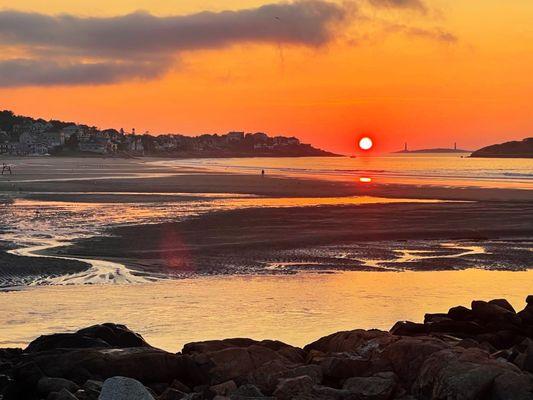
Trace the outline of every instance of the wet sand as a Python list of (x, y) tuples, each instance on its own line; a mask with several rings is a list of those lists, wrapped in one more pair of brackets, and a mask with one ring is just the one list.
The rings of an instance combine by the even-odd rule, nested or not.
[[(84, 159), (72, 158), (47, 158), (26, 158), (4, 161), (15, 164), (13, 176), (0, 176), (0, 196), (27, 196), (34, 199), (79, 201), (110, 202), (137, 201), (139, 196), (133, 197), (129, 200), (126, 196), (117, 197), (116, 192), (138, 193), (232, 193), (279, 197), (298, 197), (353, 196), (360, 195), (403, 198), (461, 200), (475, 201), (479, 200), (496, 201), (529, 202), (533, 200), (533, 191), (517, 189), (498, 189), (474, 187), (464, 187), (460, 188), (432, 185), (422, 182), (418, 185), (363, 183), (356, 177), (351, 181), (334, 181), (267, 175), (212, 172), (203, 169), (187, 167), (172, 167), (154, 163), (157, 159), (137, 159), (133, 160), (97, 158)], [(94, 194), (82, 192), (99, 192)], [(155, 201), (161, 198), (156, 196)]]
[(79, 261), (55, 259), (45, 259), (37, 257), (26, 257), (18, 256), (7, 253), (8, 247), (0, 245), (0, 290), (3, 288), (12, 288), (25, 285), (34, 284), (42, 279), (56, 278), (65, 275), (84, 271), (89, 268), (88, 264)]
[[(181, 222), (121, 227), (111, 230), (108, 235), (81, 240), (69, 247), (51, 250), (50, 254), (103, 258), (122, 261), (131, 267), (155, 272), (216, 274), (292, 272), (306, 270), (381, 270), (388, 266), (387, 260), (394, 261), (402, 245), (413, 248), (415, 241), (426, 241), (428, 246), (417, 250), (440, 256), (422, 260), (412, 259), (390, 268), (421, 270), (458, 269), (477, 267), (501, 269), (521, 269), (533, 267), (529, 240), (533, 235), (533, 220), (523, 215), (533, 215), (533, 204), (515, 204), (483, 202), (466, 203), (392, 204), (368, 204), (356, 206), (338, 206), (271, 208), (255, 208), (211, 213), (190, 218)], [(460, 251), (440, 247), (447, 241), (492, 247), (489, 253), (475, 257), (449, 258)], [(370, 265), (360, 260), (374, 257), (383, 261), (379, 265)], [(351, 257), (338, 257), (344, 248), (356, 253)], [(511, 252), (506, 249), (511, 245), (501, 240), (516, 241)], [(277, 263), (286, 267), (274, 270), (268, 266)], [(490, 224), (486, 223), (490, 214)]]
[[(77, 241), (74, 246), (50, 250), (48, 254), (99, 259), (123, 263), (144, 273), (185, 273), (220, 274), (292, 272), (305, 269), (313, 270), (318, 263), (322, 269), (376, 270), (377, 265), (355, 258), (341, 260), (333, 246), (353, 246), (348, 250), (359, 252), (366, 247), (365, 259), (374, 255), (381, 260), (380, 269), (389, 267), (384, 260), (397, 258), (395, 251), (402, 251), (401, 241), (427, 241), (428, 247), (417, 250), (442, 255), (441, 243), (451, 240), (472, 242), (494, 240), (490, 246), (493, 256), (428, 258), (423, 261), (413, 260), (402, 267), (414, 269), (455, 269), (477, 267), (508, 269), (521, 269), (532, 267), (528, 241), (533, 237), (533, 191), (516, 189), (456, 188), (428, 185), (381, 184), (324, 180), (214, 172), (189, 167), (179, 168), (152, 163), (152, 159), (131, 160), (98, 158), (45, 158), (25, 158), (5, 161), (15, 165), (14, 175), (0, 177), (0, 199), (26, 198), (44, 201), (107, 203), (180, 202), (209, 194), (222, 197), (233, 194), (279, 198), (308, 198), (352, 196), (376, 196), (394, 198), (460, 200), (468, 203), (348, 205), (311, 207), (303, 202), (292, 207), (253, 208), (253, 201), (248, 209), (211, 213), (180, 222), (122, 227), (106, 231), (105, 235)], [(69, 268), (70, 260), (32, 259), (33, 265)], [(10, 268), (11, 276), (29, 273), (22, 269)], [(394, 251), (379, 243), (395, 241)], [(321, 246), (329, 246), (323, 252), (308, 250)], [(505, 240), (516, 240), (520, 244), (510, 245)], [(275, 268), (280, 262), (284, 268)]]

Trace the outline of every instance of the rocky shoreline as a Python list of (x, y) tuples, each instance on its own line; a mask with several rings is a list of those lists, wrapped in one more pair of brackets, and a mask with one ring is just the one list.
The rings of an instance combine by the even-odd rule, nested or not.
[(186, 344), (180, 353), (174, 354), (152, 347), (138, 334), (121, 325), (107, 323), (86, 328), (74, 333), (62, 333), (38, 337), (24, 349), (0, 349), (0, 399), (93, 400), (127, 399), (166, 400), (186, 399), (243, 400), (263, 399), (400, 400), (429, 399), (464, 400), (487, 399), (496, 400), (533, 399), (533, 296), (529, 296), (524, 310), (516, 312), (506, 300), (473, 301), (470, 309), (459, 305), (442, 314), (427, 314), (423, 323), (400, 321), (389, 332), (376, 330), (358, 330), (339, 332), (322, 338), (302, 348), (291, 346), (275, 340), (258, 341), (244, 338), (205, 341)]

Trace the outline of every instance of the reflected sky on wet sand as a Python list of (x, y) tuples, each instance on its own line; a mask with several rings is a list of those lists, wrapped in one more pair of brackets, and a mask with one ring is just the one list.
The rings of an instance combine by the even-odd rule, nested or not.
[(533, 271), (515, 272), (488, 271), (471, 269), (462, 271), (426, 272), (346, 272), (331, 274), (311, 273), (285, 276), (219, 277), (203, 277), (138, 285), (52, 286), (2, 293), (0, 320), (0, 346), (22, 346), (41, 334), (74, 330), (92, 324), (106, 322), (124, 323), (144, 336), (152, 345), (177, 352), (186, 342), (229, 337), (276, 338), (295, 345), (303, 345), (317, 338), (336, 331), (363, 328), (389, 329), (397, 320), (423, 320), (424, 313), (447, 311), (449, 307), (461, 304), (468, 306), (473, 298), (478, 299), (506, 298), (518, 309), (523, 309), (525, 297), (532, 291)]

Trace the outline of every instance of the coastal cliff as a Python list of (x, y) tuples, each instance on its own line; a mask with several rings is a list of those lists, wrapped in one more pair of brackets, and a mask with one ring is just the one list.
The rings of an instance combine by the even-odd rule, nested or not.
[(29, 344), (26, 349), (0, 349), (0, 398), (34, 400), (121, 400), (131, 399), (148, 400), (201, 399), (217, 400), (290, 399), (371, 400), (462, 399), (522, 400), (533, 399), (533, 296), (529, 296), (524, 310), (517, 312), (507, 300), (473, 301), (470, 308), (459, 306), (440, 314), (426, 314), (423, 323), (399, 321), (388, 331), (358, 329), (335, 333), (299, 348), (275, 340), (229, 339), (189, 343), (176, 355), (150, 346), (141, 336), (122, 325), (110, 324), (95, 325), (75, 332), (41, 336)]
[(529, 137), (520, 141), (512, 141), (485, 147), (476, 151), (471, 154), (471, 157), (503, 158), (533, 158), (533, 137)]

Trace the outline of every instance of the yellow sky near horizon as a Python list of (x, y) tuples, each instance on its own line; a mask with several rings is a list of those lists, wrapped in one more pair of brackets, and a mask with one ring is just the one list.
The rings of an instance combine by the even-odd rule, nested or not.
[[(395, 150), (408, 141), (411, 147), (451, 146), (456, 140), (462, 148), (475, 148), (495, 142), (533, 136), (531, 96), (533, 92), (533, 1), (475, 0), (460, 2), (440, 0), (425, 2), (431, 10), (425, 14), (416, 11), (377, 9), (362, 5), (365, 18), (356, 18), (327, 45), (317, 48), (299, 46), (260, 44), (236, 44), (225, 48), (181, 52), (173, 69), (161, 78), (94, 86), (88, 85), (45, 87), (0, 88), (0, 107), (27, 115), (78, 121), (103, 127), (136, 128), (138, 132), (171, 132), (193, 134), (234, 130), (257, 131), (295, 136), (329, 150), (347, 153), (352, 151), (355, 138), (362, 133), (373, 134), (381, 150)], [(142, 9), (156, 15), (190, 14), (202, 11), (250, 8), (271, 2), (256, 0), (171, 0), (113, 1), (19, 0), (14, 8), (12, 2), (0, 0), (0, 9), (14, 9), (49, 14), (66, 13), (85, 16), (108, 16), (121, 15)], [(457, 36), (457, 42), (442, 41), (427, 35), (445, 32)]]

